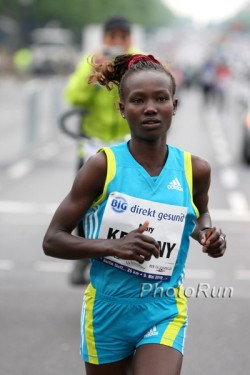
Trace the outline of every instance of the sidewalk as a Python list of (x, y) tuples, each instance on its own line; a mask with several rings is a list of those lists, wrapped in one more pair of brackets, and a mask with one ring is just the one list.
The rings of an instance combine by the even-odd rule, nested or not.
[(6, 167), (12, 164), (21, 158), (31, 154), (35, 148), (52, 141), (56, 141), (60, 134), (60, 130), (58, 126), (58, 117), (62, 114), (66, 107), (63, 97), (63, 91), (66, 78), (54, 77), (39, 79), (33, 79), (25, 82), (19, 81), (12, 77), (5, 78), (1, 77), (0, 92), (0, 111), (1, 115), (0, 120), (0, 168)]

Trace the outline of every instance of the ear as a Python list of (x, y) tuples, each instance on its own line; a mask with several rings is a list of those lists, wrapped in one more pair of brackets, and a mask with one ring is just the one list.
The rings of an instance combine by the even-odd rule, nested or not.
[(119, 109), (122, 117), (125, 118), (124, 110), (125, 108), (124, 104), (121, 102), (119, 102)]
[(173, 115), (175, 115), (177, 110), (178, 105), (178, 101), (179, 102), (177, 98), (176, 97), (173, 101)]

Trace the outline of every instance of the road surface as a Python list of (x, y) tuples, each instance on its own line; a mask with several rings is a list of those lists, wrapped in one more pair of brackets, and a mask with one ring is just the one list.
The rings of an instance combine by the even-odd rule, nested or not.
[[(74, 141), (56, 131), (45, 130), (47, 136), (34, 147), (25, 149), (24, 132), (25, 126), (17, 129), (17, 117), (7, 97), (4, 103), (6, 121), (1, 120), (2, 141), (0, 168), (1, 183), (0, 188), (0, 298), (1, 302), (0, 317), (0, 373), (6, 375), (68, 375), (84, 374), (83, 364), (79, 356), (79, 325), (83, 288), (70, 286), (68, 276), (73, 262), (47, 258), (42, 251), (42, 240), (55, 208), (67, 193), (73, 181), (76, 162)], [(204, 107), (199, 91), (194, 89), (181, 93), (179, 110), (175, 116), (168, 142), (208, 159), (212, 166), (212, 182), (210, 196), (210, 207), (215, 225), (221, 226), (227, 235), (228, 249), (224, 258), (212, 259), (201, 253), (199, 245), (191, 241), (185, 286), (189, 302), (189, 325), (182, 375), (230, 375), (247, 373), (250, 363), (248, 349), (249, 345), (250, 253), (250, 240), (249, 235), (250, 211), (249, 168), (241, 163), (240, 154), (241, 129), (236, 108), (230, 106), (226, 111), (213, 107)], [(9, 97), (17, 97), (17, 85), (14, 81), (8, 92)], [(6, 120), (10, 127), (17, 130), (16, 134), (7, 129)], [(0, 89), (0, 97), (5, 98), (6, 92)], [(20, 99), (16, 106), (21, 110)], [(47, 112), (40, 115), (46, 118)]]

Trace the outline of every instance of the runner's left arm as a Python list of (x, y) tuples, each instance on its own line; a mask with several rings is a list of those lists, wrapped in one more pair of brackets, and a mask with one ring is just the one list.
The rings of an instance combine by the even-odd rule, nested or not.
[(196, 221), (196, 225), (194, 230), (191, 236), (196, 240), (203, 246), (202, 251), (206, 253), (210, 256), (215, 258), (219, 257), (223, 255), (226, 249), (226, 244), (225, 235), (220, 228), (213, 227), (211, 218), (208, 207), (209, 195), (208, 195), (211, 179), (211, 168), (208, 162), (205, 160), (196, 156), (192, 156), (193, 176), (193, 200), (198, 210), (200, 215)]

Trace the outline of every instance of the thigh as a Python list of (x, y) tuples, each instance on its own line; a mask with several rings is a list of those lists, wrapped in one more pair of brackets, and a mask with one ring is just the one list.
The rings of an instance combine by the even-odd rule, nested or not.
[(91, 364), (86, 362), (85, 364), (86, 374), (89, 375), (132, 375), (132, 356), (129, 357), (124, 359), (120, 361), (106, 364), (98, 365)]
[(141, 346), (137, 349), (134, 357), (133, 366), (133, 375), (180, 375), (182, 364), (183, 357), (182, 353), (175, 349), (164, 345), (156, 344), (146, 344)]

